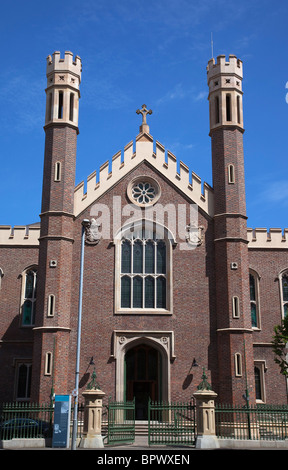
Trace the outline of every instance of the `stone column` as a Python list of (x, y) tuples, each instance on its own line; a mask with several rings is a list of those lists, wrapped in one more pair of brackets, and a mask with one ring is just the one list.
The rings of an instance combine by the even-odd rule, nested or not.
[(96, 387), (92, 389), (88, 389), (83, 392), (83, 395), (85, 399), (84, 420), (83, 436), (80, 443), (80, 448), (104, 448), (103, 439), (101, 435), (102, 413), (102, 404), (105, 393)]
[(211, 388), (206, 379), (205, 371), (203, 374), (203, 382), (198, 386), (198, 391), (193, 394), (196, 400), (197, 422), (197, 431), (196, 448), (208, 449), (219, 448), (218, 440), (216, 436), (215, 423), (215, 406), (214, 401), (217, 396), (217, 394), (211, 390)]

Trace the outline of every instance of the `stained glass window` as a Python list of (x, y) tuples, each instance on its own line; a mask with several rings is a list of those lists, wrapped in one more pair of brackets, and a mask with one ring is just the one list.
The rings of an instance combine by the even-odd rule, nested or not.
[(149, 182), (145, 181), (143, 182), (138, 182), (133, 185), (132, 190), (132, 196), (134, 200), (140, 204), (149, 204), (155, 199), (156, 193), (155, 187)]
[(22, 324), (25, 326), (30, 326), (34, 325), (35, 321), (36, 292), (37, 285), (36, 284), (37, 277), (36, 276), (36, 270), (30, 270), (25, 273), (24, 280), (25, 285), (24, 286), (24, 294), (22, 306)]
[(162, 276), (157, 278), (157, 308), (166, 308), (166, 279)]
[(124, 238), (121, 243), (121, 308), (150, 309), (166, 309), (166, 244), (165, 240), (158, 240), (150, 233), (147, 239), (145, 235), (145, 230), (137, 232), (135, 239), (132, 235), (130, 240)]
[(130, 241), (126, 240), (125, 240), (122, 245), (122, 273), (130, 273), (131, 271), (131, 245)]
[(284, 302), (288, 301), (288, 277), (287, 275), (283, 275), (282, 278), (282, 282), (283, 296), (283, 300)]
[(146, 244), (145, 249), (145, 273), (154, 273), (155, 271), (155, 251), (154, 244), (152, 241), (148, 241)]
[(137, 276), (133, 278), (133, 307), (136, 308), (142, 308), (143, 306), (143, 280), (141, 277)]
[(287, 275), (286, 273), (282, 275), (282, 292), (283, 306), (283, 310), (284, 316), (285, 318), (288, 313), (288, 273)]
[(155, 285), (154, 278), (151, 276), (149, 276), (145, 278), (145, 308), (154, 308), (155, 300)]
[(143, 243), (140, 241), (136, 241), (133, 246), (133, 272), (136, 273), (142, 273), (143, 271)]
[(257, 286), (257, 281), (254, 274), (250, 273), (249, 277), (250, 287), (250, 299), (251, 317), (252, 327), (256, 328), (258, 327), (258, 323), (257, 302), (257, 290), (256, 292)]
[(121, 307), (124, 308), (130, 308), (131, 306), (131, 279), (127, 276), (125, 276), (121, 278)]

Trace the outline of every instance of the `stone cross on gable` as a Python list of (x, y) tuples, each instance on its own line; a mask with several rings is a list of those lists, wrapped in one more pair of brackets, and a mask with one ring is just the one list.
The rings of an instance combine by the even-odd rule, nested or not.
[(146, 118), (147, 114), (152, 114), (152, 110), (147, 110), (146, 106), (144, 103), (142, 106), (142, 109), (137, 109), (136, 112), (138, 114), (142, 114), (142, 124), (140, 127), (140, 132), (144, 132), (149, 133), (149, 127), (147, 124)]

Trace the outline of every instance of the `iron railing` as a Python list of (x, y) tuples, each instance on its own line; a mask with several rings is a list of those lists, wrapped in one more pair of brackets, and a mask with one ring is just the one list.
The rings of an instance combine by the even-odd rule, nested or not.
[(148, 441), (149, 445), (194, 445), (196, 433), (195, 406), (194, 401), (182, 403), (183, 402), (161, 402), (149, 400), (148, 407)]
[[(51, 438), (53, 434), (54, 410), (53, 403), (42, 404), (23, 402), (13, 402), (9, 403), (4, 403), (0, 404), (0, 440), (10, 440), (16, 438)], [(82, 436), (84, 417), (84, 404), (79, 404), (78, 409), (78, 421), (77, 438)], [(73, 414), (73, 407), (72, 405), (71, 414), (71, 419)], [(72, 426), (71, 424), (70, 438), (72, 434)]]
[(134, 442), (135, 438), (135, 399), (132, 401), (112, 401), (110, 398), (107, 406), (108, 420), (108, 424), (107, 435), (105, 441), (107, 438), (107, 444), (130, 443)]
[(41, 405), (33, 403), (5, 403), (0, 406), (0, 440), (9, 440), (15, 438), (28, 438), (51, 437), (53, 432), (53, 408), (50, 403)]
[[(83, 402), (78, 404), (77, 413), (77, 425), (76, 438), (81, 438), (83, 434), (84, 422), (84, 410), (85, 406)], [(70, 438), (72, 438), (73, 426), (74, 408), (74, 404), (72, 404), (71, 407), (70, 427)]]
[(217, 437), (221, 438), (257, 440), (283, 440), (288, 438), (288, 405), (256, 405), (244, 406), (217, 404), (215, 407), (215, 417), (216, 433)]

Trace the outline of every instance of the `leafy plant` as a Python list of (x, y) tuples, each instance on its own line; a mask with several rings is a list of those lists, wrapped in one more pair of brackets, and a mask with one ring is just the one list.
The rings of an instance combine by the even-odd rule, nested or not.
[(274, 332), (275, 334), (272, 341), (273, 347), (273, 351), (275, 355), (274, 361), (279, 365), (280, 369), (282, 375), (288, 376), (288, 357), (287, 355), (288, 351), (287, 347), (288, 339), (288, 314), (281, 323), (281, 324), (274, 327)]

